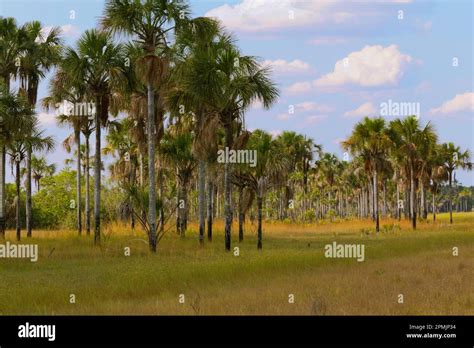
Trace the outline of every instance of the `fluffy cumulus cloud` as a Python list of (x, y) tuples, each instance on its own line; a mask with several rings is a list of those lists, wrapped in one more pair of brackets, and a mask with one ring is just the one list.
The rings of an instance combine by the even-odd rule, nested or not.
[(315, 87), (332, 87), (350, 84), (368, 87), (386, 85), (396, 85), (403, 75), (407, 65), (413, 61), (412, 57), (402, 53), (396, 45), (392, 45), (385, 47), (377, 44), (372, 46), (365, 46), (362, 50), (350, 53), (348, 56), (336, 62), (334, 71), (321, 77), (314, 82)]
[(220, 19), (228, 29), (246, 32), (258, 33), (305, 27), (332, 24), (343, 25), (347, 23), (360, 24), (377, 19), (379, 15), (389, 11), (384, 3), (410, 2), (412, 0), (389, 0), (369, 1), (359, 0), (355, 1), (338, 0), (243, 0), (233, 5), (226, 4), (207, 11), (206, 16)]
[(301, 60), (297, 59), (291, 61), (287, 61), (283, 59), (278, 59), (276, 60), (266, 60), (261, 63), (262, 67), (270, 67), (273, 73), (280, 75), (293, 75), (298, 74), (311, 73), (313, 70), (309, 64)]
[(342, 86), (351, 85), (365, 87), (370, 87), (388, 85), (397, 85), (400, 80), (403, 76), (408, 67), (415, 60), (409, 55), (402, 53), (396, 45), (392, 45), (385, 47), (377, 44), (372, 46), (366, 46), (360, 50), (351, 53), (344, 58), (336, 62), (335, 66), (333, 71), (315, 80), (309, 81), (299, 81), (285, 88), (285, 92), (292, 95), (309, 93), (313, 88), (330, 89), (336, 89)]
[(431, 108), (430, 113), (435, 115), (437, 114), (441, 115), (442, 114), (449, 114), (461, 112), (474, 112), (474, 92), (466, 92), (461, 94), (458, 94), (453, 98), (445, 102), (440, 106), (436, 108)]
[(377, 111), (371, 102), (366, 102), (357, 108), (353, 110), (348, 111), (344, 113), (344, 116), (349, 117), (358, 117), (369, 116), (373, 116)]
[(307, 25), (313, 23), (323, 22), (325, 18), (323, 14), (328, 7), (329, 9), (334, 2), (325, 0), (315, 1), (281, 0), (244, 0), (239, 3), (231, 5), (226, 4), (213, 9), (207, 12), (205, 16), (219, 18), (229, 29), (252, 32), (270, 31), (274, 30)]

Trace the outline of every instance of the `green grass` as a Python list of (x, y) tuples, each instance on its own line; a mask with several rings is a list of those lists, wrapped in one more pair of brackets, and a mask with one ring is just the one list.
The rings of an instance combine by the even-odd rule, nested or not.
[[(124, 226), (111, 226), (103, 230), (107, 236), (100, 247), (94, 247), (90, 236), (77, 237), (73, 231), (35, 231), (32, 239), (23, 238), (22, 243), (38, 243), (40, 256), (38, 262), (33, 263), (28, 260), (0, 259), (0, 314), (264, 314), (416, 314), (474, 314), (474, 213), (461, 213), (454, 216), (454, 225), (449, 225), (446, 215), (440, 215), (436, 223), (419, 222), (418, 231), (412, 231), (407, 221), (382, 221), (382, 224), (400, 224), (401, 231), (374, 234), (372, 221), (347, 221), (332, 223), (304, 225), (273, 223), (265, 223), (263, 251), (256, 251), (255, 226), (248, 225), (244, 243), (233, 240), (233, 247), (239, 247), (240, 256), (224, 251), (222, 224), (217, 224), (213, 242), (200, 249), (193, 224), (184, 241), (171, 231), (159, 245), (157, 255), (150, 255), (140, 231), (131, 232)], [(341, 243), (363, 243), (365, 247), (365, 261), (360, 263), (353, 259), (328, 259), (324, 257), (324, 245), (334, 241)], [(125, 246), (131, 247), (131, 257), (124, 256)], [(459, 247), (459, 256), (452, 256), (452, 247)], [(288, 303), (288, 294), (295, 295), (295, 304)], [(404, 304), (397, 303), (398, 294), (404, 294)], [(76, 296), (76, 304), (69, 303), (70, 293)], [(179, 294), (185, 294), (185, 304), (179, 303)], [(11, 230), (6, 238), (13, 241), (14, 234)]]

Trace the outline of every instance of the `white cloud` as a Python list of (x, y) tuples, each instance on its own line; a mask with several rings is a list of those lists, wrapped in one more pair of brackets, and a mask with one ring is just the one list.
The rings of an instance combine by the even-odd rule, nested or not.
[(431, 114), (448, 114), (460, 112), (464, 111), (468, 111), (473, 112), (474, 110), (474, 92), (466, 92), (462, 94), (458, 94), (453, 98), (445, 102), (440, 106), (436, 108), (432, 108), (430, 111)]
[(327, 19), (323, 13), (323, 9), (330, 7), (335, 2), (326, 0), (314, 1), (280, 0), (244, 0), (236, 5), (230, 5), (226, 4), (210, 10), (205, 16), (218, 18), (230, 29), (251, 32), (258, 32), (302, 26), (314, 23), (323, 22)]
[(377, 111), (371, 102), (366, 102), (354, 110), (351, 110), (344, 113), (344, 116), (349, 117), (350, 117), (371, 116), (378, 112)]
[(56, 123), (56, 115), (52, 113), (48, 113), (42, 112), (38, 114), (38, 117), (39, 123), (45, 126), (55, 125)]
[(218, 18), (231, 30), (235, 30), (244, 32), (259, 33), (296, 28), (321, 26), (329, 24), (350, 24), (359, 25), (364, 22), (376, 20), (382, 14), (390, 13), (391, 9), (386, 7), (384, 3), (408, 2), (412, 0), (386, 0), (365, 2), (360, 0), (351, 2), (346, 0), (309, 0), (305, 1), (297, 0), (244, 0), (234, 5), (225, 4), (208, 11), (204, 16)]
[(310, 82), (298, 82), (296, 83), (295, 83), (286, 88), (285, 91), (290, 94), (297, 94), (306, 93), (310, 91), (312, 87), (312, 83)]
[[(75, 38), (79, 37), (81, 32), (79, 28), (77, 26), (69, 24), (64, 25), (60, 26), (61, 31), (61, 35), (62, 37)], [(46, 37), (49, 33), (53, 27), (51, 26), (46, 26), (42, 29), (41, 33), (43, 37)]]
[(396, 85), (401, 78), (407, 65), (413, 60), (411, 56), (401, 53), (396, 45), (392, 45), (385, 47), (378, 45), (372, 46), (365, 46), (362, 50), (350, 53), (348, 56), (336, 62), (333, 72), (325, 75), (313, 82), (316, 87), (334, 87), (349, 84), (353, 84), (367, 87), (385, 85)]
[(270, 66), (272, 70), (275, 74), (287, 75), (288, 74), (298, 74), (309, 73), (313, 71), (313, 70), (309, 64), (305, 62), (298, 59), (291, 61), (287, 61), (283, 59), (278, 59), (273, 61), (271, 60), (266, 60), (262, 62), (261, 67)]
[(306, 111), (312, 111), (316, 112), (327, 113), (333, 111), (333, 110), (330, 106), (322, 104), (320, 104), (312, 102), (303, 102), (295, 105), (295, 109), (297, 110)]
[(272, 135), (273, 138), (275, 138), (281, 134), (282, 134), (282, 130), (278, 129), (274, 130), (271, 130), (267, 132)]

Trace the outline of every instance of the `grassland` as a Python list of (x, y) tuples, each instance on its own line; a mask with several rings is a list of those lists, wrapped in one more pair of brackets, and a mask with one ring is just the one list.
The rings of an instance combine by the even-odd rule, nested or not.
[[(35, 231), (32, 239), (24, 239), (21, 243), (37, 243), (39, 247), (39, 259), (36, 263), (21, 259), (0, 259), (0, 313), (4, 315), (13, 314), (179, 314), (214, 314), (347, 315), (351, 314), (414, 315), (439, 315), (474, 314), (474, 213), (462, 213), (454, 215), (454, 224), (450, 226), (447, 215), (439, 215), (437, 223), (427, 222), (419, 223), (417, 231), (412, 231), (407, 221), (382, 220), (382, 225), (399, 224), (400, 229), (385, 228), (385, 232), (375, 235), (371, 221), (350, 221), (305, 225), (278, 223), (265, 223), (263, 251), (256, 249), (255, 226), (247, 225), (245, 241), (239, 244), (234, 238), (233, 247), (239, 247), (239, 256), (224, 251), (222, 225), (217, 222), (213, 243), (206, 242), (203, 248), (199, 247), (194, 224), (183, 241), (171, 231), (167, 234), (159, 245), (157, 255), (149, 255), (143, 232), (116, 225), (105, 227), (102, 247), (94, 247), (92, 237), (78, 237), (74, 231)], [(358, 262), (354, 259), (329, 259), (324, 257), (324, 245), (334, 241), (341, 243), (361, 243), (365, 245), (365, 262)], [(14, 241), (14, 231), (8, 231), (7, 240)], [(124, 247), (130, 247), (131, 256), (124, 256)], [(398, 294), (404, 294), (404, 304), (398, 303)], [(453, 256), (453, 247), (459, 248), (459, 256)], [(70, 303), (70, 294), (75, 294), (76, 303)], [(179, 303), (180, 294), (184, 294), (185, 303)], [(294, 294), (294, 303), (289, 303), (289, 294)]]

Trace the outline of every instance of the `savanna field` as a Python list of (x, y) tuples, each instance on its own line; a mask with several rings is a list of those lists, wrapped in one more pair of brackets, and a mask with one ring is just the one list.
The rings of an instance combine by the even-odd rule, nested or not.
[[(239, 256), (224, 251), (223, 224), (218, 221), (215, 226), (214, 239), (200, 248), (195, 225), (191, 225), (184, 240), (171, 229), (160, 242), (156, 255), (149, 254), (146, 235), (138, 228), (134, 231), (124, 225), (104, 226), (101, 247), (93, 247), (93, 236), (78, 237), (76, 231), (35, 231), (31, 239), (23, 238), (21, 243), (38, 243), (39, 258), (36, 264), (27, 259), (0, 259), (0, 314), (5, 315), (29, 314), (42, 315), (104, 314), (151, 315), (226, 315), (352, 315), (474, 315), (474, 213), (454, 213), (454, 224), (449, 225), (449, 214), (439, 214), (436, 222), (419, 222), (417, 231), (412, 231), (409, 221), (381, 220), (381, 233), (376, 236), (372, 220), (355, 220), (315, 224), (263, 223), (263, 251), (256, 248), (256, 224), (247, 223), (244, 242), (237, 241), (237, 225), (233, 226), (232, 249), (239, 246)], [(359, 243), (365, 245), (365, 260), (324, 258), (324, 246), (335, 241), (341, 243)], [(14, 243), (14, 231), (7, 231), (6, 239)], [(453, 247), (458, 247), (459, 255), (453, 257)], [(130, 247), (130, 256), (125, 256), (125, 247)], [(70, 295), (75, 294), (75, 303), (70, 303)], [(404, 299), (403, 304), (397, 303), (401, 293)], [(289, 295), (294, 296), (294, 303), (289, 303)]]

